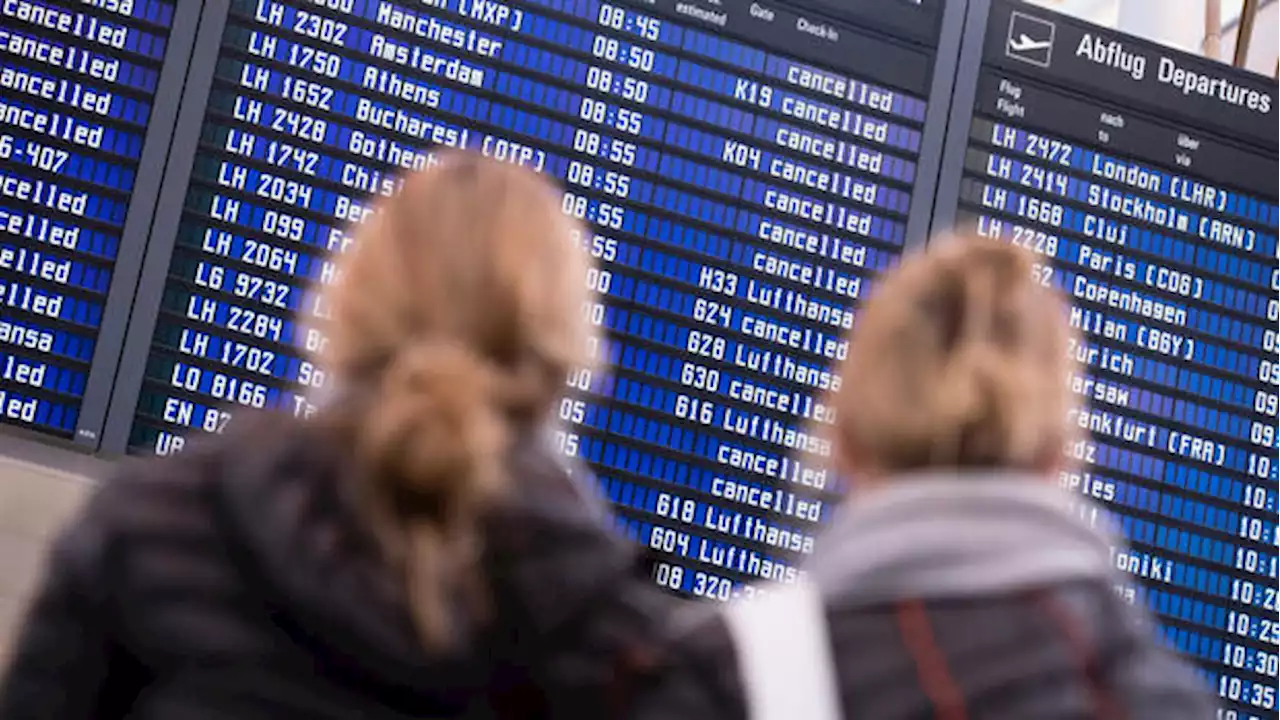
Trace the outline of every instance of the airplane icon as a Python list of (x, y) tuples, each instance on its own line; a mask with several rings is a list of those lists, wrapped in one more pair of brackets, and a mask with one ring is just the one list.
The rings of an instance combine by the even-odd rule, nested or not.
[(1056, 28), (1054, 23), (1015, 11), (1011, 14), (1009, 30), (1006, 47), (1006, 56), (1035, 66), (1047, 68), (1050, 64)]
[(1021, 53), (1033, 50), (1038, 50), (1050, 48), (1052, 44), (1051, 41), (1037, 41), (1024, 34), (1020, 34), (1017, 38), (1010, 41), (1009, 46), (1010, 50)]

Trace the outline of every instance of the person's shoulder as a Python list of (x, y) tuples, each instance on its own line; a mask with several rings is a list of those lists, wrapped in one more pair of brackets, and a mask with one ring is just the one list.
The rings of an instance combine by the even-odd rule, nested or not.
[(128, 456), (120, 459), (101, 480), (85, 507), (86, 519), (98, 525), (104, 533), (122, 527), (146, 527), (181, 517), (190, 521), (193, 508), (206, 502), (214, 486), (243, 476), (257, 466), (282, 458), (303, 455), (307, 448), (326, 447), (310, 438), (307, 430), (291, 418), (262, 413), (237, 417), (224, 433), (191, 438), (180, 452), (162, 456)]
[(1210, 687), (1190, 661), (1164, 642), (1156, 617), (1145, 607), (1142, 595), (1129, 590), (1108, 588), (1100, 593), (1097, 609), (1091, 615), (1095, 624), (1098, 662), (1108, 684), (1115, 689), (1118, 702), (1127, 707), (1129, 716), (1138, 719), (1176, 720), (1215, 717), (1215, 706)]
[[(992, 606), (1004, 619), (992, 616), (992, 620), (1020, 630), (1008, 633), (1007, 638), (1020, 646), (1010, 646), (1008, 655), (1019, 660), (1014, 676), (1032, 680), (1045, 677), (1061, 677), (1054, 685), (1061, 697), (1084, 698), (1133, 718), (1175, 720), (1212, 717), (1213, 707), (1207, 685), (1197, 677), (1192, 665), (1163, 644), (1155, 619), (1144, 607), (1142, 597), (1114, 584), (1117, 578), (1099, 578), (1061, 583), (1005, 599), (1006, 606)], [(1021, 614), (1013, 609), (1013, 602), (1023, 607)]]
[(162, 456), (130, 456), (122, 458), (101, 478), (85, 507), (86, 520), (107, 532), (140, 520), (155, 519), (164, 508), (192, 500), (197, 494), (196, 490), (217, 466), (219, 453), (215, 443), (200, 442), (191, 446), (179, 453)]
[(203, 520), (209, 515), (201, 505), (209, 479), (220, 472), (220, 459), (227, 456), (228, 450), (222, 438), (212, 437), (189, 443), (182, 452), (164, 456), (128, 456), (117, 459), (107, 471), (92, 481), (92, 488), (80, 506), (61, 528), (49, 548), (48, 571), (61, 579), (104, 595), (123, 581), (118, 572), (128, 565), (140, 545), (168, 544), (175, 533), (209, 524)]
[(1050, 621), (1046, 626), (1059, 633), (1074, 636), (1077, 642), (1088, 644), (1100, 658), (1129, 651), (1136, 647), (1159, 646), (1158, 631), (1154, 619), (1144, 607), (1142, 595), (1123, 585), (1117, 585), (1105, 578), (1062, 583), (1032, 596), (1041, 616)]

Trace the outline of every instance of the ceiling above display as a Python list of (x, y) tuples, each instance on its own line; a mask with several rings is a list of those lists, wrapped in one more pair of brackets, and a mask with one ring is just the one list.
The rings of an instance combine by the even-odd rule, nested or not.
[[(1105, 25), (1117, 22), (1121, 6), (1127, 0), (1032, 0), (1037, 4), (1096, 23)], [(1224, 30), (1232, 28), (1238, 23), (1244, 4), (1244, 0), (1220, 0), (1221, 14)], [(1195, 4), (1203, 5), (1205, 0), (1196, 0)], [(1274, 0), (1260, 3), (1266, 5), (1274, 4)]]
[[(1135, 34), (1185, 51), (1206, 54), (1206, 0), (1030, 0), (1036, 4), (1104, 26)], [(1259, 0), (1248, 52), (1242, 66), (1255, 72), (1274, 76), (1280, 51), (1280, 4), (1275, 0)], [(1220, 36), (1216, 58), (1223, 62), (1233, 63), (1245, 0), (1219, 0)]]

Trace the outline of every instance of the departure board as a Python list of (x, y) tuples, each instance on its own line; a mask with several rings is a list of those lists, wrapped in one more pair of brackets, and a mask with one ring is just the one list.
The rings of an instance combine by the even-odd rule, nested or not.
[[(326, 380), (305, 354), (326, 341), (307, 321), (323, 311), (307, 286), (333, 277), (332, 255), (351, 246), (351, 227), (371, 211), (372, 198), (396, 192), (399, 172), (432, 164), (434, 147), (465, 147), (545, 173), (565, 188), (562, 210), (592, 227), (580, 240), (600, 264), (588, 281), (604, 300), (582, 310), (608, 337), (598, 350), (609, 374), (575, 373), (559, 408), (561, 449), (587, 463), (618, 510), (622, 532), (655, 552), (654, 580), (678, 592), (727, 601), (751, 582), (795, 579), (795, 561), (812, 551), (815, 531), (830, 514), (833, 483), (816, 461), (829, 450), (810, 427), (835, 415), (816, 398), (839, 383), (829, 368), (845, 354), (852, 305), (910, 241), (924, 240), (929, 202), (913, 205), (913, 192), (930, 197), (936, 174), (919, 169), (941, 150), (946, 107), (931, 112), (934, 52), (945, 20), (941, 1), (859, 3), (858, 15), (839, 15), (838, 3), (804, 11), (770, 2), (542, 0), (231, 0), (209, 67), (209, 92), (175, 224), (177, 242), (167, 263), (127, 441), (130, 452), (171, 454), (195, 433), (218, 432), (245, 406), (309, 415), (317, 410), (308, 399)], [(192, 72), (205, 65), (197, 47)]]
[[(158, 166), (150, 181), (138, 180), (139, 169), (145, 166), (144, 147), (159, 159), (167, 149), (168, 127), (148, 139), (148, 126), (157, 115), (169, 126), (177, 100), (170, 100), (169, 117), (155, 107), (174, 18), (174, 5), (153, 0), (5, 0), (0, 5), (0, 422), (96, 448), (135, 284), (145, 230), (158, 181)], [(132, 208), (130, 200), (139, 189), (142, 202)], [(180, 81), (182, 66), (168, 73)]]
[(1070, 386), (1091, 407), (1071, 417), (1090, 437), (1066, 450), (1084, 469), (1063, 474), (1062, 484), (1100, 502), (1133, 543), (1130, 551), (1114, 553), (1115, 565), (1134, 581), (1117, 591), (1157, 612), (1169, 643), (1198, 662), (1225, 702), (1220, 718), (1275, 718), (1277, 666), (1277, 385), (1280, 381), (1277, 351), (1277, 115), (1275, 82), (1023, 5), (997, 1), (969, 66), (977, 69), (972, 103), (958, 90), (954, 108), (973, 109), (956, 131), (958, 184), (944, 177), (960, 222), (1038, 253), (1037, 279), (1064, 290), (1072, 301), (1071, 322), (1083, 337), (1070, 351), (1083, 367)]

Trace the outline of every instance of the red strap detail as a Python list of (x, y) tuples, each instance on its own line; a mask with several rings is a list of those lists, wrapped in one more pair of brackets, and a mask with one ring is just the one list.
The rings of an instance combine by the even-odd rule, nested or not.
[(964, 696), (950, 671), (945, 657), (934, 636), (924, 604), (918, 600), (908, 600), (897, 604), (895, 613), (899, 630), (905, 645), (914, 662), (922, 691), (933, 705), (938, 720), (965, 720), (967, 716)]

